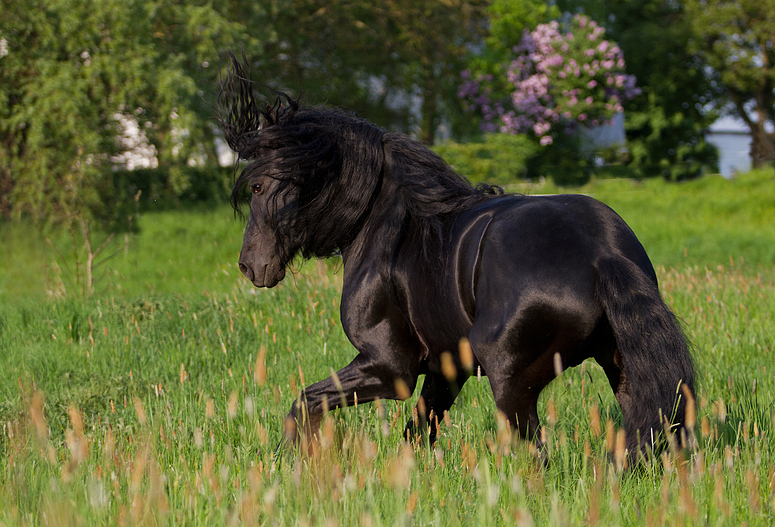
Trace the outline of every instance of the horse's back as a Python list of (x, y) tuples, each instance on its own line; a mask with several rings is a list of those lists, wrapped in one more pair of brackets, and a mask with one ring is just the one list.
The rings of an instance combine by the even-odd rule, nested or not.
[(484, 263), (485, 258), (495, 259), (500, 266), (511, 269), (512, 273), (535, 279), (548, 273), (561, 280), (557, 273), (569, 276), (576, 272), (594, 266), (598, 259), (615, 254), (630, 260), (655, 279), (652, 267), (644, 249), (632, 231), (620, 216), (605, 204), (588, 196), (571, 194), (547, 196), (507, 196), (476, 212), (481, 215), (492, 208), (492, 217), (481, 240), (480, 254)]
[(603, 313), (595, 293), (597, 260), (611, 254), (622, 254), (650, 271), (650, 264), (640, 244), (621, 218), (607, 206), (591, 198), (579, 195), (535, 197), (509, 195), (490, 198), (458, 216), (448, 230), (443, 257), (446, 262), (444, 272), (426, 270), (417, 264), (420, 253), (419, 247), (404, 246), (392, 278), (401, 294), (403, 308), (409, 321), (430, 355), (454, 348), (459, 338), (473, 332), (492, 342), (504, 338), (540, 345), (552, 333), (568, 340), (583, 340), (595, 330)]
[(563, 342), (566, 349), (581, 347), (599, 328), (604, 319), (603, 309), (596, 295), (597, 261), (613, 254), (626, 257), (653, 277), (653, 270), (644, 250), (624, 221), (607, 206), (589, 197), (578, 195), (560, 195), (540, 197), (509, 197), (492, 204), (494, 212), (480, 243), (477, 261), (472, 267), (473, 335), (480, 340), (510, 342), (512, 347), (533, 348), (538, 352), (552, 347), (553, 342)]

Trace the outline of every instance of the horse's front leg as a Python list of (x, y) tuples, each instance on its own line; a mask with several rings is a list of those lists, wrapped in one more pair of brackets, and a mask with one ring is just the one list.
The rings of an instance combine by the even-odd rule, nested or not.
[(438, 431), (439, 422), (443, 419), (444, 413), (450, 409), (468, 377), (466, 372), (458, 370), (456, 378), (448, 379), (438, 373), (430, 373), (426, 374), (421, 393), (416, 409), (416, 422), (414, 417), (407, 423), (404, 433), (405, 438), (411, 442), (418, 434), (423, 438), (427, 431), (428, 437), (428, 442), (431, 446), (435, 443)]
[(300, 397), (293, 405), (286, 419), (284, 439), (293, 444), (299, 443), (303, 437), (312, 438), (316, 436), (323, 416), (326, 409), (332, 409), (353, 405), (357, 398), (357, 402), (369, 402), (379, 399), (393, 399), (404, 400), (413, 392), (417, 379), (417, 373), (414, 368), (400, 368), (398, 364), (385, 361), (380, 363), (360, 353), (351, 363), (331, 376), (304, 389)]

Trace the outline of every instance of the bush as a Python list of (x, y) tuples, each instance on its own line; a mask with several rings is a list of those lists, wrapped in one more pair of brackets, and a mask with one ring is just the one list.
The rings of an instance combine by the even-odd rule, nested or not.
[(110, 225), (111, 229), (121, 231), (128, 228), (127, 217), (139, 211), (159, 210), (184, 207), (188, 205), (217, 204), (226, 203), (229, 199), (233, 177), (233, 167), (196, 167), (182, 166), (167, 170), (158, 168), (152, 169), (119, 170), (112, 173), (105, 181), (106, 188), (99, 189), (104, 206), (104, 214), (96, 214), (102, 223)]
[(213, 167), (184, 167), (174, 167), (170, 170), (158, 169), (148, 169), (122, 170), (114, 172), (112, 176), (112, 183), (119, 201), (132, 201), (136, 194), (141, 191), (141, 202), (147, 206), (154, 202), (161, 204), (176, 205), (181, 202), (224, 201), (228, 199), (231, 189), (231, 184), (233, 173), (233, 168)]
[(448, 141), (434, 146), (433, 150), (438, 154), (459, 173), (474, 183), (486, 183), (503, 185), (515, 182), (525, 176), (528, 162), (536, 153), (538, 148), (536, 143), (524, 135), (488, 134), (480, 142), (458, 143)]

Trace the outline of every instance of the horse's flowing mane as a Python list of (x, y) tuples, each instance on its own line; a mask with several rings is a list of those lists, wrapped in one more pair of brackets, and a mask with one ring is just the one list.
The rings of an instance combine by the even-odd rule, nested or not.
[(387, 133), (373, 124), (341, 110), (302, 108), (298, 101), (279, 91), (273, 104), (260, 104), (255, 93), (249, 65), (230, 54), (230, 67), (222, 80), (218, 103), (218, 117), (228, 144), (248, 164), (235, 180), (231, 198), (232, 205), (238, 214), (248, 198), (245, 188), (252, 178), (267, 176), (279, 181), (272, 197), (276, 204), (289, 202), (281, 198), (289, 193), (298, 199), (291, 206), (279, 207), (272, 221), (278, 238), (277, 250), (286, 264), (300, 251), (305, 258), (330, 256), (347, 247), (362, 229), (382, 185), (383, 170), (388, 167), (399, 188), (396, 198), (396, 213), (404, 215), (392, 228), (399, 230), (410, 224), (421, 238), (426, 257), (442, 242), (444, 225), (455, 215), (489, 196), (502, 194), (502, 188), (486, 185), (473, 186), (428, 148), (399, 133)]

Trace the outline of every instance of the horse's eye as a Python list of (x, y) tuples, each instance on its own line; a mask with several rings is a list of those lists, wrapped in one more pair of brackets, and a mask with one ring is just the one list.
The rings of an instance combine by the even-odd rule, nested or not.
[(260, 193), (261, 189), (261, 185), (259, 184), (254, 184), (250, 186), (250, 189), (253, 194), (257, 194)]

